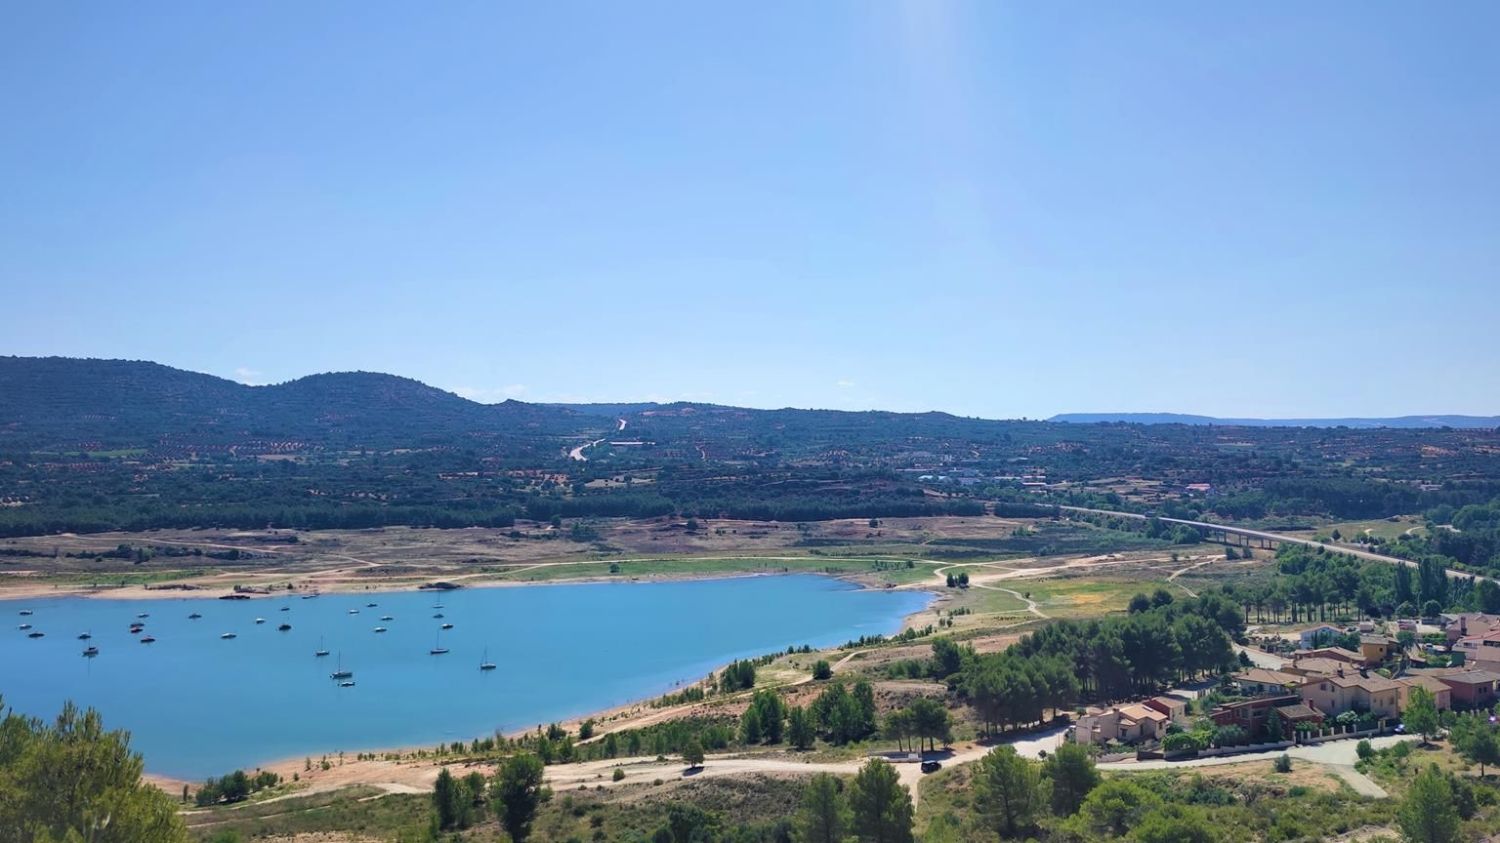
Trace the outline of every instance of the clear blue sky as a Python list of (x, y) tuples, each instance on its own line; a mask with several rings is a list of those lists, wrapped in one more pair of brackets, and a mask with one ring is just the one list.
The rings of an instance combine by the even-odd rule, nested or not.
[(1263, 417), (1500, 411), (1500, 3), (1179, 3), (1175, 4), (942, 2), (572, 3), (193, 3), (9, 2), (0, 7), (0, 353), (138, 358), (260, 383), (347, 368), (399, 373), (485, 400), (690, 399), (749, 405), (928, 410), (1007, 418), (1089, 410), (1179, 411)]

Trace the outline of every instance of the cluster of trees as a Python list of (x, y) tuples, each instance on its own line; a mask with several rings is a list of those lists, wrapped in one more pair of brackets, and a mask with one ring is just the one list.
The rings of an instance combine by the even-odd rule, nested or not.
[(1068, 709), (1081, 700), (1107, 701), (1144, 694), (1181, 680), (1233, 670), (1235, 660), (1229, 637), (1244, 630), (1239, 610), (1219, 592), (1208, 592), (1195, 599), (1176, 601), (1164, 590), (1151, 597), (1137, 596), (1128, 615), (1080, 622), (1060, 621), (1038, 629), (1004, 652), (981, 655), (944, 637), (936, 638), (924, 673), (945, 682), (971, 705), (989, 732), (1042, 722), (1048, 713)]
[(795, 838), (806, 843), (842, 843), (851, 836), (861, 841), (877, 841), (881, 843), (913, 843), (914, 808), (909, 790), (900, 783), (897, 773), (889, 763), (876, 759), (866, 763), (846, 786), (839, 779), (827, 774), (814, 775), (805, 788), (795, 823)]
[(465, 829), (485, 820), (487, 810), (497, 818), (500, 826), (514, 843), (524, 843), (530, 836), (532, 825), (539, 807), (551, 797), (551, 791), (544, 784), (544, 765), (537, 756), (522, 752), (506, 758), (495, 775), (489, 778), (477, 771), (460, 778), (453, 776), (446, 767), (440, 771), (432, 796), (434, 830), (448, 831)]
[(861, 680), (848, 687), (842, 683), (830, 685), (810, 704), (808, 712), (813, 729), (824, 739), (836, 745), (862, 740), (876, 733), (877, 727), (877, 710), (873, 687), (869, 682)]
[(726, 693), (754, 688), (755, 682), (756, 666), (753, 660), (736, 660), (729, 665), (719, 674), (718, 681), (719, 690)]
[(1428, 526), (1424, 534), (1405, 534), (1381, 549), (1416, 560), (1433, 555), (1451, 567), (1462, 567), (1485, 571), (1500, 570), (1500, 497), (1486, 503), (1463, 506), (1441, 505), (1428, 510), (1423, 514)]
[(751, 703), (742, 716), (740, 722), (740, 741), (748, 746), (763, 743), (774, 744), (782, 742), (788, 713), (787, 706), (778, 693), (768, 690), (754, 692)]
[(96, 710), (81, 711), (69, 702), (53, 723), (19, 715), (0, 704), (0, 817), (0, 839), (20, 841), (91, 841), (95, 843), (135, 843), (148, 840), (163, 843), (186, 843), (187, 836), (172, 799), (157, 788), (142, 781), (142, 757), (130, 750), (127, 732), (105, 730)]
[(936, 750), (939, 743), (947, 747), (952, 741), (952, 716), (943, 701), (930, 697), (919, 697), (908, 706), (888, 712), (882, 733), (884, 737), (897, 741), (899, 749), (908, 749), (908, 740), (912, 749), (921, 751), (924, 747)]
[(1428, 615), (1455, 608), (1485, 611), (1487, 606), (1500, 611), (1500, 585), (1463, 578), (1448, 578), (1439, 559), (1425, 559), (1415, 568), (1372, 562), (1319, 548), (1287, 544), (1276, 551), (1278, 576), (1270, 580), (1240, 584), (1223, 590), (1226, 597), (1239, 605), (1247, 621), (1253, 617), (1256, 622), (1301, 622), (1358, 616), (1383, 617)]
[(279, 785), (281, 779), (278, 774), (268, 771), (260, 771), (253, 775), (247, 775), (243, 770), (238, 770), (219, 778), (210, 778), (200, 786), (195, 795), (195, 801), (198, 806), (206, 806), (224, 802), (238, 802), (261, 790)]

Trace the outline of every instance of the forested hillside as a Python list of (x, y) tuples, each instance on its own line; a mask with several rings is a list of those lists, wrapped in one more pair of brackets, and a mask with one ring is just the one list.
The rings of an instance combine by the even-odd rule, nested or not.
[[(364, 372), (315, 375), (273, 386), (252, 386), (145, 362), (0, 357), (0, 535), (203, 526), (243, 527), (508, 526), (517, 519), (616, 517), (723, 517), (787, 521), (997, 512), (1036, 514), (1057, 503), (1276, 524), (1291, 519), (1360, 519), (1487, 506), (1500, 495), (1500, 431), (1480, 429), (1254, 427), (982, 420), (944, 414), (751, 409), (691, 403), (582, 405), (480, 404), (406, 378)], [(1404, 553), (1437, 554), (1480, 567), (1491, 565), (1496, 551), (1485, 529), (1408, 537)]]

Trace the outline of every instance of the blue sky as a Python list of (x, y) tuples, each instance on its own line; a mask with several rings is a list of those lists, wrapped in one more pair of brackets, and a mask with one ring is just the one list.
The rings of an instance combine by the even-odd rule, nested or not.
[(932, 410), (1005, 418), (1093, 410), (1182, 411), (1241, 416), (1381, 415), (1414, 412), (1500, 413), (1500, 276), (1500, 5), (1493, 3), (905, 3), (857, 2), (669, 3), (6, 3), (0, 9), (0, 303), (0, 353), (144, 358), (257, 383), (356, 368), (404, 374), (484, 400), (705, 400), (742, 405)]

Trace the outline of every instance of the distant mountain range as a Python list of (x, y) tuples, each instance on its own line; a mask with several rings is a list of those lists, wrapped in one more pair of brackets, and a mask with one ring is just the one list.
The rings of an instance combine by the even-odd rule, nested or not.
[(1080, 424), (1111, 423), (1205, 425), (1267, 427), (1342, 427), (1367, 429), (1384, 428), (1418, 429), (1423, 428), (1500, 428), (1500, 416), (1432, 415), (1420, 415), (1378, 418), (1322, 418), (1288, 419), (1225, 418), (1197, 415), (1169, 413), (1071, 413), (1053, 416), (1047, 421)]
[(271, 386), (254, 386), (143, 361), (48, 358), (0, 357), (0, 433), (59, 440), (95, 439), (110, 442), (190, 436), (196, 441), (241, 441), (252, 438), (381, 443), (408, 442), (426, 435), (567, 434), (598, 427), (598, 420), (564, 408), (513, 401), (488, 406), (408, 378), (369, 372), (318, 374)]
[[(598, 435), (620, 417), (653, 425), (661, 435), (677, 430), (687, 444), (706, 437), (795, 436), (886, 436), (970, 439), (1006, 435), (1005, 430), (1046, 423), (985, 421), (938, 413), (851, 412), (797, 409), (764, 410), (686, 403), (535, 404), (511, 400), (498, 404), (481, 404), (408, 378), (369, 372), (318, 374), (275, 385), (255, 386), (142, 361), (59, 358), (0, 357), (0, 443), (40, 449), (82, 442), (114, 447), (181, 441), (204, 445), (285, 440), (335, 447), (405, 447), (504, 442), (514, 453), (556, 451), (558, 438)], [(1176, 414), (1064, 414), (1048, 421), (1076, 424), (1101, 423), (1389, 428), (1500, 428), (1500, 418), (1439, 415), (1376, 419), (1228, 419)]]

